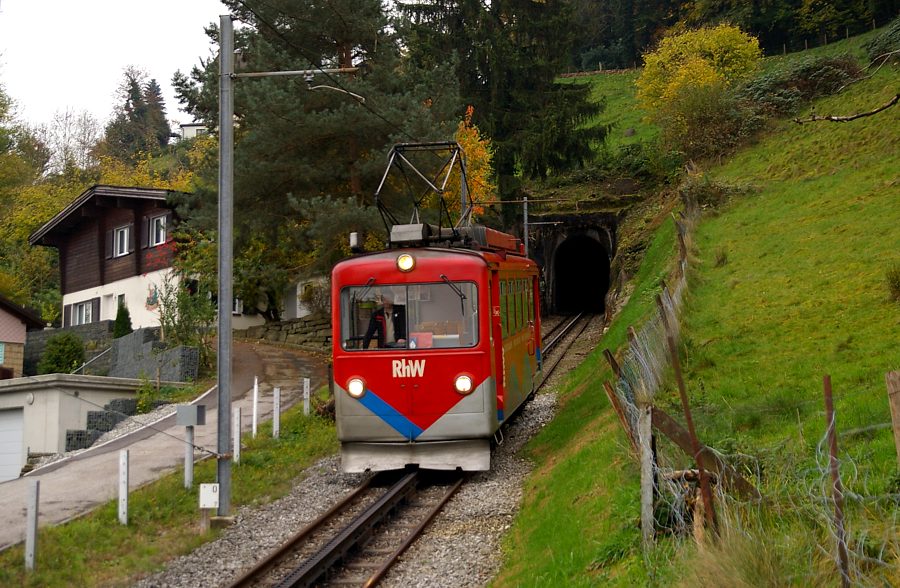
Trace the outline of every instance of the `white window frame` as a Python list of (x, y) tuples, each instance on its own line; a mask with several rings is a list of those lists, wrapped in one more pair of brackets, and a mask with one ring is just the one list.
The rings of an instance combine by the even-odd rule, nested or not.
[(161, 216), (151, 217), (149, 224), (149, 246), (153, 247), (161, 245), (165, 243), (167, 238), (166, 215), (159, 215)]
[(130, 254), (131, 229), (131, 225), (125, 225), (114, 230), (113, 249), (113, 257), (121, 257)]
[(232, 308), (232, 315), (239, 315), (243, 314), (243, 301), (238, 298), (234, 298)]
[(87, 324), (92, 323), (92, 301), (84, 301), (86, 302), (76, 303), (72, 305), (72, 309), (71, 322), (72, 326)]

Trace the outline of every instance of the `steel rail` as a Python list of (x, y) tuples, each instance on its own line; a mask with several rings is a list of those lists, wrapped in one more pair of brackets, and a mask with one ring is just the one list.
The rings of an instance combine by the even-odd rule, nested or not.
[[(581, 320), (585, 316), (585, 312), (580, 312), (573, 317), (565, 326), (558, 335), (553, 338), (544, 345), (544, 353), (549, 354), (561, 339), (565, 337), (577, 322)], [(555, 328), (551, 333), (555, 332)]]
[(352, 492), (293, 536), (279, 548), (261, 561), (231, 584), (230, 588), (243, 588), (251, 585), (277, 565), (284, 556), (296, 547), (300, 542), (322, 526), (333, 517), (345, 511), (358, 496), (369, 489), (374, 478), (372, 475)]
[(369, 588), (377, 585), (390, 568), (405, 551), (419, 536), (441, 510), (450, 498), (458, 491), (465, 479), (465, 475), (460, 475), (458, 480), (451, 485), (448, 490), (440, 500), (428, 513), (422, 520), (418, 526), (410, 532), (401, 545), (389, 556), (378, 570), (372, 574), (369, 578), (363, 585), (365, 588)]
[(377, 524), (383, 520), (404, 500), (415, 492), (418, 481), (418, 472), (411, 472), (403, 477), (378, 500), (357, 517), (315, 554), (309, 558), (281, 581), (277, 586), (283, 588), (312, 585), (351, 550), (366, 538)]
[[(573, 315), (567, 315), (555, 323), (546, 333), (542, 333), (542, 339), (548, 339), (555, 333), (564, 325), (565, 321), (569, 319)], [(542, 317), (542, 327), (543, 325), (543, 319)]]
[[(561, 334), (554, 339), (553, 344), (554, 345), (571, 332), (579, 321), (585, 317), (585, 313), (580, 313), (569, 323)], [(536, 389), (540, 389), (548, 380), (562, 360), (562, 353), (554, 363), (544, 372), (542, 380)], [(584, 321), (580, 329), (566, 349), (570, 348), (586, 329), (590, 324), (594, 315), (587, 315), (587, 320)]]

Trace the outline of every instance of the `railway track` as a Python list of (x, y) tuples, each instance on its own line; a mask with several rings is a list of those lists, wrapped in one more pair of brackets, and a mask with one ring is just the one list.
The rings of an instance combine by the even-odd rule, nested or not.
[(537, 391), (545, 384), (561, 362), (569, 348), (573, 345), (596, 317), (595, 315), (583, 312), (567, 316), (559, 322), (544, 336), (543, 353), (545, 357), (549, 356), (553, 361), (544, 361), (543, 378), (536, 388)]
[[(442, 472), (410, 470), (401, 472), (386, 472), (370, 477), (355, 490), (234, 582), (232, 588), (271, 586), (285, 587), (305, 586), (375, 586), (405, 550), (410, 546), (462, 484), (465, 478), (461, 472)], [(553, 360), (545, 363), (543, 378), (537, 388), (546, 383), (569, 349), (595, 317), (584, 313), (564, 317), (544, 335), (544, 354)]]
[(300, 586), (375, 586), (395, 561), (414, 541), (463, 483), (464, 477), (460, 472), (424, 472), (410, 470), (380, 474), (368, 479), (353, 492), (297, 534), (233, 583), (232, 587), (269, 586), (287, 587)]

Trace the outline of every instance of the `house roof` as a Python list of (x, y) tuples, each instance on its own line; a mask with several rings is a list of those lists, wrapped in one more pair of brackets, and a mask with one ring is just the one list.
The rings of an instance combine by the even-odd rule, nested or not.
[(66, 231), (78, 223), (82, 216), (78, 211), (90, 204), (105, 206), (115, 206), (127, 201), (144, 200), (157, 201), (160, 205), (165, 206), (169, 195), (177, 193), (175, 191), (155, 188), (128, 187), (105, 185), (94, 185), (87, 189), (62, 210), (41, 227), (32, 233), (29, 238), (29, 244), (34, 245), (44, 245), (55, 246), (51, 239), (56, 233)]
[(26, 324), (26, 328), (42, 328), (44, 324), (40, 317), (27, 308), (20, 306), (2, 295), (0, 295), (0, 309), (1, 309), (18, 318)]

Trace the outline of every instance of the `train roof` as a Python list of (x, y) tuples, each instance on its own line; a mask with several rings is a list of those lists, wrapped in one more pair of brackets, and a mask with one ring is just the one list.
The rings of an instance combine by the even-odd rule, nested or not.
[(429, 224), (428, 223), (394, 225), (391, 229), (389, 246), (393, 249), (407, 247), (419, 247), (426, 246), (462, 249), (470, 249), (476, 251), (490, 251), (502, 254), (511, 254), (524, 256), (524, 245), (521, 240), (512, 235), (480, 225), (470, 225), (452, 228), (444, 228)]

